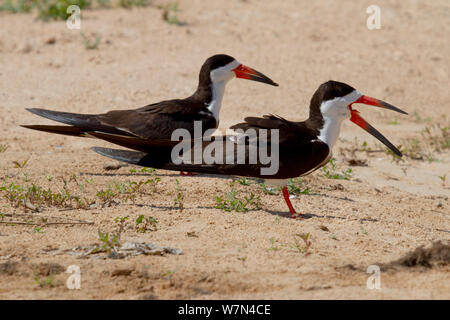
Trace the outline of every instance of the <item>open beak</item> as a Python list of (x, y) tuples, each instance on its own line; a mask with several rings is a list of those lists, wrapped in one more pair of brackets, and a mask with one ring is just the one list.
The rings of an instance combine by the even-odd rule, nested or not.
[(350, 121), (351, 121), (375, 137), (385, 145), (397, 155), (401, 157), (402, 153), (385, 137), (360, 116), (358, 111), (353, 109), (352, 106), (353, 103), (362, 103), (368, 105), (380, 107), (386, 109), (395, 111), (403, 114), (407, 114), (407, 113), (398, 108), (383, 101), (364, 95), (348, 106), (352, 115), (351, 116)]
[(233, 71), (235, 72), (237, 78), (239, 78), (251, 80), (266, 83), (274, 86), (278, 86), (278, 84), (273, 81), (269, 78), (263, 74), (253, 69), (242, 64), (241, 63), (238, 67), (232, 70)]

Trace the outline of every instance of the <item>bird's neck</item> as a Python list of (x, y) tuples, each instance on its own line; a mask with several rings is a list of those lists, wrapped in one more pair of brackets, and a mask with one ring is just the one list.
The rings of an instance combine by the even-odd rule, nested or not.
[(212, 113), (215, 119), (218, 120), (219, 118), (220, 109), (222, 104), (223, 97), (225, 90), (225, 88), (227, 81), (223, 80), (224, 81), (216, 81), (211, 83), (211, 87), (212, 99), (207, 105), (208, 110)]
[(333, 99), (326, 100), (319, 103), (313, 99), (310, 106), (310, 117), (308, 120), (312, 127), (316, 128), (316, 132), (318, 139), (319, 139), (328, 145), (328, 146), (331, 151), (339, 136), (341, 127), (343, 120), (350, 118), (350, 112), (348, 105), (357, 98), (361, 94), (355, 91), (350, 94), (342, 97), (337, 97)]
[(211, 81), (210, 78), (200, 77), (200, 81), (196, 91), (189, 99), (193, 100), (202, 105), (209, 110), (217, 121), (219, 120), (219, 115), (225, 90), (226, 84), (230, 79), (225, 78), (225, 79)]
[(335, 144), (339, 136), (340, 132), (340, 130), (343, 119), (339, 118), (325, 117), (323, 119), (323, 126), (319, 129), (319, 133), (318, 138), (322, 141), (327, 144), (330, 149), (331, 150)]

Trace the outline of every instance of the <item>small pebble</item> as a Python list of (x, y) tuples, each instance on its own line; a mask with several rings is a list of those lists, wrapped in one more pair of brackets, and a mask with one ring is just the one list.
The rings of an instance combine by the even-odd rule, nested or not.
[(52, 38), (48, 38), (45, 42), (45, 44), (55, 44), (56, 42), (56, 38), (54, 37), (50, 37)]
[(120, 162), (108, 162), (104, 164), (103, 168), (106, 170), (117, 170), (128, 165), (129, 164), (127, 164)]

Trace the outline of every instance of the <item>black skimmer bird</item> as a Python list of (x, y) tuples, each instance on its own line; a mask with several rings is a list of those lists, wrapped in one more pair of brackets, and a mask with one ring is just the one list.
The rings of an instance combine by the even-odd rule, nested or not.
[[(402, 153), (378, 131), (362, 118), (352, 105), (360, 103), (383, 108), (405, 114), (407, 113), (383, 101), (364, 95), (349, 85), (335, 81), (329, 81), (319, 86), (313, 96), (310, 103), (310, 115), (306, 121), (298, 122), (289, 121), (278, 116), (268, 115), (261, 117), (247, 117), (243, 122), (230, 127), (235, 130), (240, 129), (247, 130), (252, 129), (258, 132), (264, 129), (278, 129), (278, 138), (275, 144), (278, 150), (278, 171), (272, 175), (262, 174), (262, 168), (269, 166), (259, 161), (251, 165), (249, 160), (242, 164), (221, 162), (221, 164), (213, 163), (184, 163), (172, 158), (172, 145), (157, 148), (146, 145), (145, 140), (139, 141), (132, 139), (127, 147), (141, 151), (119, 150), (95, 147), (92, 149), (97, 153), (114, 159), (137, 165), (169, 170), (182, 170), (192, 172), (249, 177), (263, 178), (267, 181), (281, 182), (283, 195), (292, 217), (296, 218), (297, 214), (290, 201), (287, 186), (287, 179), (306, 175), (325, 165), (332, 156), (332, 149), (338, 138), (342, 121), (348, 119), (368, 132), (383, 143), (397, 155), (401, 157)], [(236, 139), (236, 136), (226, 136), (226, 140), (232, 140), (237, 144), (244, 144), (246, 161), (248, 159), (251, 144), (250, 139)], [(226, 158), (231, 155), (235, 159), (236, 148), (229, 151), (234, 154), (226, 154), (227, 150), (224, 147), (222, 155)], [(262, 144), (257, 140), (259, 149), (261, 144), (273, 149), (272, 141), (268, 144)], [(119, 138), (115, 135), (109, 135), (109, 142)], [(264, 139), (272, 140), (272, 135), (267, 135)], [(212, 142), (204, 141), (202, 148)], [(120, 144), (127, 146), (121, 139)], [(261, 139), (259, 134), (256, 139)]]
[(242, 64), (232, 57), (224, 54), (218, 54), (207, 59), (200, 70), (198, 86), (195, 92), (187, 98), (170, 100), (155, 103), (133, 110), (116, 110), (101, 114), (80, 114), (47, 110), (36, 108), (31, 108), (26, 110), (38, 115), (67, 125), (25, 125), (21, 127), (47, 132), (73, 136), (102, 138), (104, 134), (145, 140), (148, 145), (165, 145), (170, 142), (172, 132), (176, 129), (183, 128), (194, 134), (194, 121), (201, 121), (203, 130), (214, 129), (218, 127), (220, 110), (226, 84), (234, 77), (266, 83), (275, 86), (279, 86), (265, 75), (253, 69)]

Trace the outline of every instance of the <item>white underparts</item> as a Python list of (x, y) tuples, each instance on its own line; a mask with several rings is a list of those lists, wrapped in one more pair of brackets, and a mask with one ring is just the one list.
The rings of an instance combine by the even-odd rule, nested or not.
[(288, 179), (264, 179), (265, 184), (271, 188), (282, 187), (288, 186), (287, 185)]
[(207, 107), (212, 113), (217, 122), (219, 119), (219, 115), (221, 106), (226, 84), (230, 80), (235, 77), (235, 73), (232, 70), (238, 67), (241, 64), (235, 60), (234, 61), (222, 67), (216, 69), (210, 72), (212, 95), (212, 99)]

